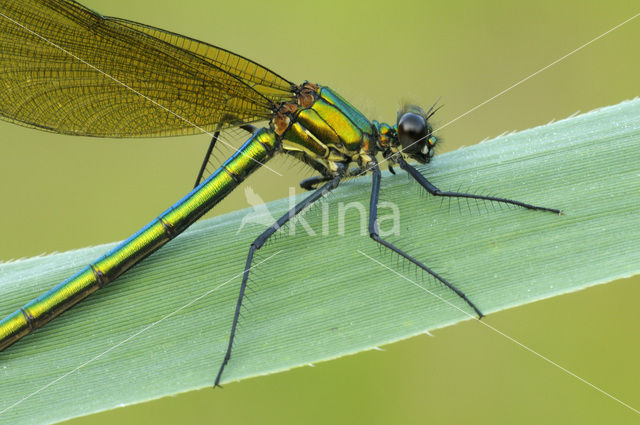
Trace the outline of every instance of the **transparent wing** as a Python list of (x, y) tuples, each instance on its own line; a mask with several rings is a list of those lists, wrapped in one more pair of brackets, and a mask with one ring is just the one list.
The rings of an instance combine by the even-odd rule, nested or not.
[(227, 128), (220, 131), (216, 131), (205, 155), (195, 182), (194, 188), (208, 177), (228, 158), (235, 153), (240, 146), (249, 139), (254, 132), (259, 129), (251, 125), (243, 124), (236, 127)]
[(235, 125), (270, 119), (273, 105), (292, 99), (291, 83), (267, 69), (249, 60), (220, 48), (170, 32), (122, 19), (104, 17), (71, 0), (0, 0), (0, 31), (0, 119), (59, 133), (105, 137), (137, 137), (187, 135), (202, 132), (197, 127), (210, 131)]

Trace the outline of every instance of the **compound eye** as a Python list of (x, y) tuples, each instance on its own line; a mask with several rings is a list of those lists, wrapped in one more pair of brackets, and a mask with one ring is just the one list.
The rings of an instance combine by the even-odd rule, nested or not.
[(416, 152), (420, 151), (422, 144), (426, 143), (427, 129), (427, 124), (424, 118), (420, 115), (408, 112), (402, 115), (398, 121), (397, 126), (398, 139), (404, 151), (408, 153)]

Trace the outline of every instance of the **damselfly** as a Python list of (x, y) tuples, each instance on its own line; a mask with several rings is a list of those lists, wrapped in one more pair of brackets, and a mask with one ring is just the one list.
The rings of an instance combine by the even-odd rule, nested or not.
[[(223, 49), (167, 31), (123, 19), (105, 17), (71, 0), (0, 1), (0, 115), (7, 121), (62, 134), (108, 137), (152, 137), (214, 132), (193, 190), (127, 240), (65, 281), (0, 321), (0, 351), (108, 284), (189, 227), (274, 155), (283, 152), (312, 167), (319, 175), (301, 181), (301, 187), (313, 192), (257, 237), (249, 248), (226, 351), (214, 383), (218, 385), (230, 356), (254, 254), (281, 226), (338, 186), (343, 179), (367, 173), (373, 175), (368, 226), (370, 238), (421, 268), (458, 295), (480, 317), (481, 309), (461, 291), (435, 271), (380, 236), (377, 224), (377, 211), (381, 174), (378, 161), (384, 161), (391, 171), (398, 165), (433, 196), (486, 200), (515, 205), (529, 209), (559, 213), (561, 211), (508, 199), (439, 190), (406, 160), (412, 159), (425, 165), (432, 158), (437, 141), (429, 121), (435, 111), (433, 106), (426, 111), (415, 105), (402, 108), (394, 125), (371, 121), (331, 88), (310, 82), (295, 84), (255, 62)], [(234, 127), (247, 131), (247, 141), (209, 177), (204, 173), (222, 131)], [(269, 124), (259, 129), (252, 125), (262, 121)]]

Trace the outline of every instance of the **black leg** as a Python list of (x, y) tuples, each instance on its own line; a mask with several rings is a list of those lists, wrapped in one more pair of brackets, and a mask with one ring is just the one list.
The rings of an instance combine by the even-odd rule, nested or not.
[[(205, 155), (198, 174), (194, 186), (195, 189), (202, 181), (202, 177), (211, 158), (212, 153), (220, 134), (220, 129), (214, 133), (214, 134)], [(246, 131), (251, 134), (254, 134), (257, 129), (255, 126), (249, 124), (245, 124), (238, 127)]]
[(216, 131), (213, 136), (203, 160), (198, 174), (194, 186), (194, 188), (198, 186), (202, 181), (202, 177), (205, 171), (213, 150), (218, 139), (220, 131)]
[(307, 178), (301, 181), (300, 182), (300, 186), (301, 188), (309, 191), (312, 190), (316, 189), (317, 184), (326, 182), (332, 179), (332, 177), (324, 176), (312, 176), (314, 177)]
[[(323, 175), (319, 176), (314, 176), (303, 180), (299, 183), (301, 188), (307, 190), (314, 190), (318, 187), (315, 185), (322, 183), (332, 180), (334, 178), (331, 176), (326, 176)], [(357, 167), (347, 171), (344, 177), (356, 177), (360, 175), (362, 171), (361, 167)]]
[(430, 274), (454, 292), (468, 304), (477, 314), (481, 318), (484, 314), (469, 300), (465, 294), (434, 271), (408, 254), (393, 245), (379, 236), (377, 221), (377, 207), (379, 195), (381, 174), (377, 163), (372, 163), (370, 169), (373, 174), (372, 190), (370, 204), (369, 227), (370, 237), (383, 246), (395, 252), (419, 267)]
[(251, 244), (247, 258), (239, 295), (237, 302), (232, 325), (226, 353), (217, 375), (214, 386), (219, 386), (222, 374), (225, 367), (230, 359), (234, 338), (247, 283), (254, 253), (263, 246), (266, 241), (280, 228), (304, 209), (318, 200), (329, 192), (337, 187), (344, 174), (344, 171), (318, 189), (305, 199), (298, 204), (279, 219), (270, 227), (264, 232)]
[(468, 198), (482, 200), (486, 200), (514, 205), (533, 210), (546, 211), (558, 214), (562, 214), (561, 210), (533, 205), (514, 200), (503, 198), (484, 196), (472, 194), (456, 192), (443, 192), (427, 180), (417, 169), (410, 165), (403, 159), (400, 158), (397, 161), (401, 168), (408, 172), (415, 180), (431, 194), (435, 196), (448, 197)]

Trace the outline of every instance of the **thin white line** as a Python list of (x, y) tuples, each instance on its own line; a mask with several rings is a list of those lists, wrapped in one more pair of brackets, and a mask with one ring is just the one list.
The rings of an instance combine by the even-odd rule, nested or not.
[[(537, 352), (488, 324), (471, 315), (453, 304), (401, 274), (369, 256), (363, 252), (358, 250), (359, 253), (382, 266), (467, 315), (487, 327), (558, 368), (636, 413), (640, 414), (639, 411), (622, 401)], [(149, 325), (98, 355), (57, 378), (34, 392), (24, 397), (20, 400), (0, 411), (0, 415), (11, 409), (63, 379), (67, 376), (86, 366), (111, 351), (136, 337), (161, 322), (229, 283), (232, 280), (240, 276), (243, 272), (207, 292), (181, 307)], [(481, 103), (472, 108), (434, 131), (442, 129), (481, 107), (547, 69), (589, 45), (637, 17), (640, 13), (638, 13), (579, 47)], [(211, 136), (212, 134), (124, 83), (113, 77), (61, 47), (0, 12), (0, 15), (34, 35), (123, 86), (203, 132)], [(251, 267), (251, 269), (274, 257), (283, 251), (279, 251), (262, 261)], [(283, 176), (269, 167), (252, 158), (250, 158), (276, 174)], [(415, 142), (406, 148), (400, 149), (401, 152), (424, 138)], [(218, 139), (223, 143), (235, 149), (225, 141)], [(380, 163), (388, 160), (384, 158)]]
[[(71, 374), (88, 365), (106, 354), (138, 336), (165, 320), (210, 294), (226, 285), (230, 282), (238, 277), (243, 275), (244, 271), (234, 276), (225, 282), (197, 297), (191, 301), (143, 328), (115, 345), (112, 346), (106, 350), (68, 372), (55, 379), (42, 387), (0, 411), (0, 415), (13, 408), (37, 394), (50, 387)], [(283, 251), (280, 250), (263, 260), (249, 268), (250, 270), (267, 261)]]
[(358, 250), (359, 253), (376, 263), (392, 272), (433, 296), (458, 310), (464, 314), (509, 340), (515, 343), (524, 349), (537, 356), (548, 363), (556, 367), (580, 381), (586, 384), (597, 391), (636, 413), (640, 415), (640, 411), (619, 399), (560, 365), (501, 331), (460, 308), (400, 273), (394, 270), (363, 252)]
[[(634, 19), (640, 16), (640, 12), (615, 26), (577, 48), (531, 74), (486, 100), (477, 105), (433, 131), (434, 132), (439, 131), (476, 110), (490, 102), (537, 75), (591, 44), (600, 39), (629, 22)], [(399, 152), (402, 152), (429, 136), (428, 134), (427, 136), (419, 139), (410, 145), (399, 150)], [(382, 164), (389, 159), (385, 158), (377, 164)], [(363, 175), (371, 169), (367, 169), (357, 176)]]
[[(1, 16), (51, 45), (98, 72), (108, 78), (128, 89), (171, 114), (204, 133), (210, 136), (214, 135), (192, 122), (178, 114), (172, 111), (163, 105), (154, 100), (107, 73), (101, 70), (95, 66), (79, 57), (53, 42), (35, 32), (18, 22), (0, 12), (0, 16)], [(243, 152), (240, 153), (269, 170), (282, 177), (283, 175)], [(220, 138), (216, 139), (231, 148), (236, 152), (240, 152), (240, 151)]]
[(579, 47), (568, 53), (556, 60), (507, 88), (490, 98), (470, 109), (437, 129), (440, 130), (444, 128), (481, 107), (490, 102), (526, 81), (530, 79), (549, 68), (584, 48), (607, 35), (617, 29), (639, 16), (640, 16), (640, 12), (601, 34)]

